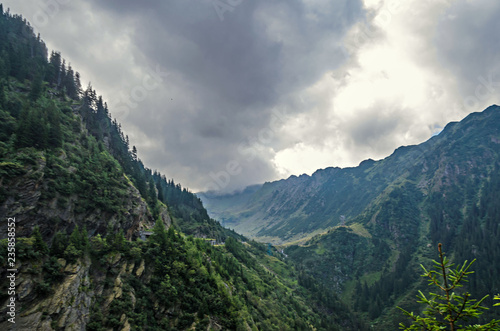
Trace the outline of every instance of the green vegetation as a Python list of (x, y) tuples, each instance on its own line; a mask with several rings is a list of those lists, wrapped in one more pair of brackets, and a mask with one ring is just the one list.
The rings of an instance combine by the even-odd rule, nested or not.
[(481, 305), (487, 296), (479, 300), (472, 299), (470, 293), (466, 291), (462, 293), (459, 292), (463, 282), (467, 282), (467, 276), (475, 272), (469, 270), (475, 260), (469, 263), (465, 261), (462, 266), (453, 269), (454, 265), (448, 259), (444, 254), (442, 250), (442, 243), (438, 245), (440, 261), (434, 261), (434, 270), (428, 271), (423, 265), (424, 273), (423, 277), (429, 278), (429, 285), (437, 287), (438, 293), (429, 292), (429, 299), (419, 290), (419, 303), (425, 304), (424, 316), (415, 315), (402, 309), (405, 314), (414, 322), (410, 327), (406, 327), (402, 322), (399, 329), (408, 330), (449, 330), (453, 331), (458, 330), (500, 330), (500, 321), (494, 320), (482, 325), (476, 323), (470, 324), (487, 308)]
[[(274, 250), (270, 256), (265, 245), (252, 241), (222, 227), (208, 215), (198, 197), (165, 176), (144, 166), (118, 123), (111, 117), (106, 103), (89, 84), (85, 91), (81, 88), (80, 77), (57, 52), (48, 52), (43, 42), (21, 16), (1, 11), (0, 20), (0, 184), (0, 211), (18, 219), (16, 235), (16, 251), (19, 285), (18, 309), (29, 319), (32, 327), (38, 322), (40, 328), (60, 328), (76, 316), (84, 316), (75, 322), (89, 330), (105, 330), (129, 327), (133, 330), (225, 329), (230, 330), (363, 330), (364, 326), (334, 292), (284, 261), (282, 255)], [(0, 241), (0, 266), (6, 270), (7, 240)], [(145, 241), (135, 240), (141, 227), (152, 229), (153, 234)], [(7, 300), (7, 277), (0, 282), (1, 300)], [(212, 246), (204, 237), (224, 244)]]
[[(126, 240), (122, 233), (95, 236), (88, 240), (87, 230), (76, 227), (69, 236), (60, 232), (55, 235), (49, 250), (36, 228), (31, 238), (19, 238), (17, 247), (19, 259), (32, 266), (29, 271), (36, 279), (34, 301), (41, 300), (53, 294), (55, 287), (66, 279), (65, 271), (75, 265), (90, 263), (91, 285), (85, 291), (95, 291), (104, 286), (103, 294), (92, 303), (90, 319), (87, 330), (101, 330), (123, 327), (123, 313), (132, 329), (165, 330), (187, 329), (194, 325), (197, 330), (205, 329), (210, 325), (217, 325), (223, 329), (242, 330), (250, 329), (255, 330), (318, 330), (363, 329), (363, 325), (357, 323), (334, 293), (321, 286), (312, 278), (296, 277), (293, 268), (266, 253), (266, 247), (255, 242), (245, 245), (230, 237), (224, 246), (214, 247), (202, 239), (183, 236), (171, 227), (167, 230), (159, 220), (153, 229), (153, 234), (147, 242), (131, 242)], [(118, 256), (127, 265), (138, 266), (145, 261), (146, 269), (141, 275), (137, 272), (126, 273), (119, 272), (120, 266), (114, 266), (112, 261)], [(122, 279), (122, 296), (109, 302), (109, 295), (116, 291), (116, 276)], [(6, 256), (8, 240), (2, 240), (0, 247), (0, 256)], [(4, 282), (1, 289), (2, 299), (6, 298), (8, 284)], [(159, 313), (168, 310), (168, 315)], [(3, 260), (2, 268), (7, 266)]]
[[(486, 297), (482, 304), (489, 307), (493, 306), (493, 297), (500, 289), (498, 281), (500, 255), (498, 249), (498, 222), (500, 211), (497, 197), (500, 185), (498, 166), (489, 168), (479, 185), (480, 176), (476, 173), (473, 185), (465, 173), (440, 191), (426, 196), (416, 195), (414, 184), (407, 181), (404, 185), (395, 188), (366, 212), (350, 221), (346, 226), (333, 228), (328, 233), (311, 239), (304, 246), (291, 245), (285, 251), (301, 270), (330, 287), (335, 286), (342, 294), (342, 300), (379, 330), (394, 329), (403, 320), (395, 306), (399, 306), (408, 311), (418, 311), (418, 304), (412, 299), (420, 291), (424, 291), (425, 285), (418, 276), (419, 265), (427, 263), (432, 257), (431, 247), (442, 241), (447, 242), (454, 260), (475, 260), (476, 273), (469, 274), (465, 289), (481, 298)], [(477, 324), (485, 324), (500, 317), (499, 310), (491, 309), (483, 312), (477, 319)], [(352, 230), (350, 224), (362, 225), (372, 235)]]
[[(23, 313), (34, 309), (55, 328), (69, 316), (91, 316), (83, 322), (89, 330), (132, 328), (154, 330), (182, 329), (301, 330), (392, 330), (404, 320), (396, 306), (408, 311), (420, 311), (413, 299), (417, 293), (424, 293), (425, 283), (417, 276), (420, 264), (425, 264), (433, 257), (431, 246), (443, 242), (456, 260), (476, 260), (477, 273), (469, 274), (468, 264), (444, 276), (452, 281), (468, 275), (465, 293), (474, 293), (484, 300), (474, 301), (464, 293), (455, 295), (475, 318), (474, 323), (485, 325), (498, 318), (498, 309), (487, 310), (478, 316), (476, 303), (490, 307), (500, 288), (499, 204), (500, 168), (498, 145), (500, 113), (497, 106), (470, 116), (461, 123), (448, 126), (440, 135), (421, 145), (401, 148), (385, 160), (364, 162), (358, 167), (346, 169), (324, 169), (309, 177), (298, 177), (249, 189), (243, 197), (233, 196), (228, 200), (235, 203), (226, 221), (231, 227), (239, 216), (246, 221), (264, 219), (263, 209), (271, 212), (254, 235), (290, 240), (303, 239), (305, 244), (287, 246), (283, 254), (256, 242), (223, 228), (209, 216), (200, 199), (181, 185), (144, 165), (118, 123), (111, 117), (106, 103), (89, 84), (85, 90), (81, 89), (80, 77), (58, 52), (48, 52), (44, 44), (22, 17), (1, 11), (0, 22), (0, 217), (18, 217), (16, 256), (20, 262), (22, 295), (18, 303)], [(53, 311), (43, 304), (76, 279), (80, 282), (65, 306)], [(6, 268), (7, 242), (0, 241), (0, 265)], [(420, 298), (433, 307), (444, 297), (437, 294)], [(140, 228), (153, 230), (147, 241), (135, 240)], [(1, 299), (6, 300), (6, 280), (0, 282)], [(207, 238), (212, 238), (218, 245), (212, 246)], [(296, 187), (292, 193), (286, 187)]]
[[(441, 242), (456, 260), (475, 260), (476, 273), (469, 275), (467, 290), (481, 298), (487, 296), (483, 303), (490, 308), (493, 304), (493, 296), (500, 291), (500, 248), (498, 244), (500, 211), (498, 195), (500, 188), (500, 157), (498, 139), (500, 132), (500, 107), (492, 106), (482, 112), (470, 114), (462, 122), (448, 125), (441, 134), (420, 145), (400, 147), (390, 156), (383, 160), (362, 162), (358, 167), (342, 169), (330, 168), (319, 170), (311, 176), (302, 176), (265, 184), (245, 193), (213, 198), (205, 197), (207, 202), (228, 225), (254, 238), (275, 238), (278, 243), (286, 245), (285, 252), (301, 272), (342, 294), (342, 301), (377, 330), (396, 329), (403, 319), (396, 306), (415, 312), (419, 306), (412, 298), (426, 286), (418, 276), (421, 263), (426, 264), (433, 256), (431, 248)], [(478, 316), (477, 323), (484, 324), (494, 319), (500, 319), (500, 311), (491, 309)], [(225, 206), (230, 201), (235, 204), (224, 212), (218, 207)], [(258, 230), (254, 232), (254, 224), (259, 224)]]
[[(121, 203), (129, 193), (129, 181), (122, 175), (125, 174), (139, 191), (141, 196), (147, 203), (154, 219), (158, 218), (162, 209), (166, 204), (174, 222), (184, 233), (200, 236), (209, 236), (223, 242), (228, 235), (240, 238), (236, 233), (224, 229), (209, 217), (200, 200), (185, 188), (157, 172), (147, 168), (137, 156), (137, 149), (129, 144), (129, 139), (121, 129), (121, 125), (111, 118), (107, 105), (90, 84), (83, 91), (80, 81), (80, 75), (68, 65), (59, 52), (52, 51), (47, 61), (48, 50), (39, 36), (35, 36), (32, 29), (21, 16), (2, 13), (0, 20), (0, 116), (0, 175), (11, 183), (30, 167), (34, 175), (46, 178), (41, 203), (49, 204), (56, 197), (61, 208), (73, 201), (77, 202), (76, 211), (81, 214), (97, 209), (109, 213), (125, 213), (120, 208)], [(8, 193), (3, 186), (0, 190), (0, 203), (8, 198)]]

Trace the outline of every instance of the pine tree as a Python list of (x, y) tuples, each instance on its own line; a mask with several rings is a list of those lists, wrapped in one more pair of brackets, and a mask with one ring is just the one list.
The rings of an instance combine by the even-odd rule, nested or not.
[(52, 244), (50, 250), (50, 254), (51, 256), (55, 256), (62, 257), (65, 250), (68, 244), (68, 239), (67, 235), (61, 232), (57, 232), (54, 237), (52, 241)]
[(36, 252), (39, 252), (44, 255), (48, 253), (49, 251), (47, 244), (45, 242), (42, 237), (38, 226), (36, 226), (33, 231), (32, 236), (33, 237), (35, 241), (33, 245), (33, 249), (34, 248)]
[(42, 124), (42, 120), (41, 115), (37, 118), (39, 114), (36, 110), (25, 107), (21, 113), (21, 114), (16, 132), (16, 148), (29, 147), (37, 147), (44, 148), (46, 139), (46, 133)]
[(72, 99), (76, 99), (78, 95), (77, 90), (77, 88), (75, 84), (75, 80), (74, 73), (70, 64), (68, 67), (66, 75), (64, 81), (64, 86), (66, 90), (67, 95)]
[(69, 240), (69, 244), (73, 244), (77, 250), (82, 250), (84, 242), (83, 242), (80, 230), (79, 229), (78, 225), (76, 225), (73, 231), (70, 236)]
[(156, 188), (154, 184), (153, 178), (150, 178), (149, 183), (149, 194), (151, 206), (155, 206), (158, 200), (158, 198)]
[(66, 64), (64, 59), (62, 59), (62, 62), (60, 66), (58, 77), (57, 86), (61, 88), (61, 90), (64, 90), (64, 85), (66, 78)]
[(135, 145), (134, 145), (132, 149), (131, 156), (133, 161), (137, 161), (137, 149)]
[(83, 249), (87, 249), (89, 246), (89, 237), (88, 232), (86, 227), (85, 225), (81, 232), (82, 247)]
[(61, 53), (52, 51), (49, 62), (49, 68), (47, 78), (48, 82), (54, 86), (58, 88), (61, 82), (60, 72), (61, 64)]
[(48, 130), (48, 135), (47, 140), (48, 146), (52, 147), (57, 148), (62, 146), (62, 133), (60, 125), (60, 116), (55, 104), (54, 105), (53, 101), (47, 110)]
[(165, 229), (165, 226), (163, 222), (160, 218), (158, 218), (153, 229), (153, 234), (151, 238), (152, 241), (160, 245), (160, 247), (164, 247), (166, 245), (167, 241), (167, 233)]
[(79, 99), (81, 95), (82, 91), (81, 81), (79, 72), (76, 72), (75, 75), (75, 82), (76, 98), (74, 99)]
[(42, 92), (42, 78), (41, 74), (37, 74), (35, 78), (32, 83), (31, 90), (29, 96), (30, 100), (34, 102), (35, 101), (39, 98)]
[(463, 287), (462, 283), (467, 281), (467, 276), (475, 272), (469, 270), (475, 260), (469, 263), (465, 261), (462, 266), (453, 269), (454, 265), (447, 259), (442, 250), (442, 244), (438, 244), (439, 258), (439, 262), (434, 261), (434, 270), (428, 271), (425, 267), (421, 266), (424, 271), (423, 277), (429, 278), (429, 285), (436, 286), (440, 292), (436, 293), (430, 293), (428, 298), (419, 290), (418, 302), (426, 305), (424, 312), (424, 317), (408, 312), (401, 308), (405, 315), (412, 319), (413, 323), (410, 327), (406, 327), (402, 322), (399, 329), (406, 330), (448, 330), (452, 331), (463, 330), (500, 330), (500, 321), (493, 320), (484, 325), (473, 325), (469, 324), (471, 320), (480, 316), (486, 308), (480, 304), (489, 296), (487, 295), (479, 300), (471, 299), (471, 295), (469, 292), (459, 293), (459, 288)]
[(4, 86), (3, 82), (0, 82), (0, 107), (1, 109), (5, 109), (6, 103), (6, 98)]

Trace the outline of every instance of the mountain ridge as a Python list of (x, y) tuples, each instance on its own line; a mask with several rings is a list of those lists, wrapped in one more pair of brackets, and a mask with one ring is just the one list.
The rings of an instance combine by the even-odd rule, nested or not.
[[(303, 176), (301, 187), (297, 176), (288, 182), (268, 183), (250, 201), (243, 213), (233, 206), (236, 213), (229, 216), (251, 222), (251, 216), (262, 207), (258, 225), (263, 227), (263, 232), (256, 231), (254, 237), (271, 242), (283, 244), (284, 252), (298, 267), (304, 278), (310, 277), (335, 290), (353, 310), (369, 318), (374, 329), (381, 330), (395, 329), (404, 320), (399, 316), (397, 307), (402, 307), (408, 311), (419, 311), (413, 297), (420, 291), (425, 291), (425, 281), (417, 276), (421, 273), (421, 265), (431, 265), (438, 243), (442, 244), (454, 261), (477, 260), (471, 281), (466, 287), (480, 298), (487, 295), (486, 306), (493, 306), (491, 297), (500, 291), (500, 284), (497, 276), (500, 272), (500, 247), (497, 242), (500, 231), (500, 201), (498, 195), (500, 188), (500, 107), (494, 105), (482, 111), (470, 114), (461, 121), (448, 124), (442, 132), (421, 144), (401, 147), (382, 160), (362, 163), (357, 167), (341, 169), (331, 168), (324, 169), (309, 177)], [(481, 322), (500, 316), (498, 310), (492, 309), (486, 313)], [(352, 214), (348, 214), (345, 207), (351, 207)]]
[[(449, 141), (453, 137), (460, 141), (457, 131), (466, 126), (472, 126), (478, 120), (498, 115), (499, 109), (498, 105), (493, 105), (480, 112), (475, 112), (468, 115), (461, 121), (448, 123), (439, 134), (420, 144), (397, 147), (387, 158), (375, 161), (370, 159), (362, 161), (358, 166), (345, 168), (329, 167), (317, 170), (311, 175), (290, 176), (289, 178), (262, 184), (252, 195), (242, 199), (237, 198), (238, 194), (215, 197), (211, 195), (199, 194), (208, 211), (227, 226), (248, 236), (267, 241), (272, 237), (275, 244), (305, 238), (312, 232), (320, 232), (339, 224), (341, 217), (351, 218), (361, 213), (375, 196), (381, 194), (384, 188), (415, 167), (424, 165), (429, 166), (429, 153), (438, 148), (444, 148), (443, 143), (457, 144)], [(337, 200), (337, 205), (329, 210), (330, 220), (325, 216), (317, 216), (311, 205), (313, 199), (319, 201), (316, 206), (328, 205), (327, 200)], [(217, 205), (226, 205), (223, 199), (231, 199), (238, 203), (224, 210)], [(354, 195), (348, 187), (362, 191), (359, 195)], [(308, 227), (297, 225), (300, 223), (308, 223)], [(324, 194), (319, 194), (316, 190), (324, 190)], [(288, 229), (288, 233), (281, 230)], [(315, 222), (320, 224), (310, 225)]]

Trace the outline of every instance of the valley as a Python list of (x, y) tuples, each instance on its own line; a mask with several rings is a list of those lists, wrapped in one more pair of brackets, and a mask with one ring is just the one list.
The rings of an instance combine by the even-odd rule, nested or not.
[(415, 296), (430, 291), (421, 266), (431, 269), (442, 248), (451, 261), (460, 266), (475, 260), (464, 288), (457, 289), (457, 294), (468, 292), (486, 308), (469, 322), (499, 331), (500, 261), (500, 106), (493, 105), (445, 126), (441, 132), (421, 144), (397, 148), (392, 154), (380, 160), (367, 159), (355, 167), (328, 167), (309, 174), (254, 185), (233, 193), (204, 192), (196, 194), (173, 179), (145, 164), (106, 102), (90, 83), (83, 88), (79, 73), (56, 51), (51, 51), (23, 16), (5, 11), (0, 4), (0, 224), (0, 330), (394, 330), (412, 320), (400, 310), (422, 314), (424, 309)]

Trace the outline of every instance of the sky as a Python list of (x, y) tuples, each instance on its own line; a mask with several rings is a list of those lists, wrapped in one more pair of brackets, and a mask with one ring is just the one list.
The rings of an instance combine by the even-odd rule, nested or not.
[(447, 122), (460, 120), (470, 113), (500, 102), (500, 1), (494, 0), (200, 0), (22, 0), (2, 1), (13, 13), (24, 15), (51, 50), (57, 50), (81, 75), (83, 86), (89, 82), (108, 104), (111, 115), (117, 119), (145, 164), (193, 191), (211, 190), (229, 192), (253, 184), (285, 178), (291, 175), (311, 174), (318, 169), (332, 166), (345, 167), (355, 166), (365, 159), (380, 159), (389, 155), (399, 146), (421, 143), (438, 133)]

